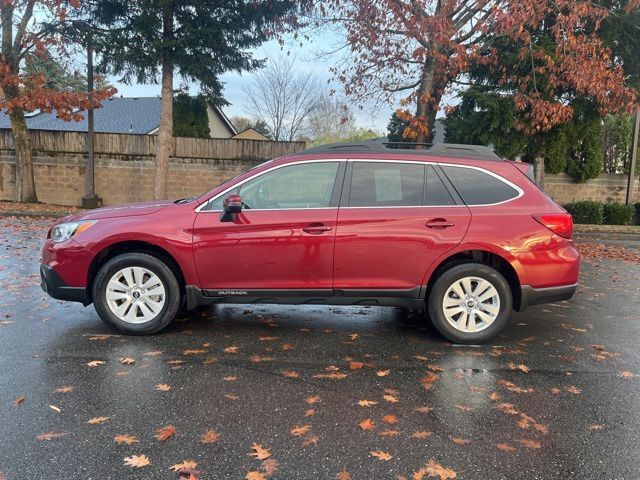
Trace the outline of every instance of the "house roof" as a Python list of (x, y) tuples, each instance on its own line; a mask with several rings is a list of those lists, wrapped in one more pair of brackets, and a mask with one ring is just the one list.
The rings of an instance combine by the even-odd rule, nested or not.
[[(161, 103), (161, 97), (114, 97), (103, 102), (102, 107), (95, 110), (95, 132), (100, 133), (115, 133), (148, 134), (157, 132), (160, 123)], [(28, 128), (32, 130), (74, 131), (87, 132), (87, 125), (86, 112), (81, 112), (85, 118), (78, 122), (72, 121), (68, 122), (58, 118), (55, 113), (39, 113), (28, 115), (26, 119)], [(9, 116), (4, 112), (0, 112), (0, 128), (10, 128)], [(235, 133), (235, 129), (226, 116), (218, 107), (213, 108), (225, 123), (229, 126), (231, 131)]]

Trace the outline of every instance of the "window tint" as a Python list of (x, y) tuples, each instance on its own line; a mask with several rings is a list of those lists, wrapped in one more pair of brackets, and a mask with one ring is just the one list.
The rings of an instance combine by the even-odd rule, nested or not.
[(424, 204), (428, 206), (440, 206), (455, 205), (456, 203), (452, 197), (444, 184), (432, 166), (427, 166), (427, 179), (425, 203)]
[(469, 168), (444, 166), (442, 168), (463, 200), (468, 205), (475, 205), (492, 204), (502, 202), (514, 198), (518, 196), (518, 191), (497, 178), (481, 171)]
[(352, 174), (348, 205), (352, 207), (399, 206), (422, 206), (424, 193), (425, 166), (418, 164), (410, 164), (383, 162), (354, 162), (352, 166)]
[(209, 204), (208, 210), (222, 210), (223, 199), (232, 194), (240, 194), (245, 209), (287, 209), (320, 208), (329, 207), (338, 168), (340, 162), (321, 162), (319, 163), (304, 163), (279, 168), (249, 180), (240, 186), (224, 194), (219, 198)]

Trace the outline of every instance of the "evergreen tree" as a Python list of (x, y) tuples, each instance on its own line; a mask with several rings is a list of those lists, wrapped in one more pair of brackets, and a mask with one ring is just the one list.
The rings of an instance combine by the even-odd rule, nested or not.
[(185, 80), (198, 82), (206, 98), (218, 105), (226, 104), (222, 96), (223, 85), (218, 76), (227, 71), (251, 71), (263, 65), (247, 50), (258, 46), (268, 38), (268, 34), (300, 4), (291, 0), (259, 0), (252, 2), (213, 2), (201, 0), (101, 0), (94, 3), (93, 20), (103, 27), (100, 49), (103, 69), (121, 77), (126, 82), (137, 81), (141, 83), (157, 82), (161, 76), (162, 107), (154, 176), (154, 198), (166, 198), (166, 181), (172, 145), (174, 72)]

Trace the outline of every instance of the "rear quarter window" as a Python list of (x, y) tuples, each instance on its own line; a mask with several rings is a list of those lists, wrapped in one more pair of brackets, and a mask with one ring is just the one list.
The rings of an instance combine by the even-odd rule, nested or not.
[(490, 174), (473, 168), (453, 166), (442, 166), (443, 170), (464, 202), (468, 205), (489, 205), (504, 202), (519, 196), (520, 192), (510, 185)]

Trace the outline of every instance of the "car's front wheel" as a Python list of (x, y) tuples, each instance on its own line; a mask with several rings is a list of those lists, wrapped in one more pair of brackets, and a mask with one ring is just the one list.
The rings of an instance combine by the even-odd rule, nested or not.
[(428, 311), (433, 324), (441, 334), (451, 341), (461, 344), (479, 344), (494, 338), (504, 327), (512, 311), (513, 297), (509, 284), (500, 272), (484, 264), (466, 263), (451, 268), (440, 275), (431, 288), (428, 299)]
[(112, 328), (123, 333), (134, 335), (152, 334), (161, 330), (174, 319), (179, 309), (181, 297), (179, 284), (173, 271), (161, 260), (151, 255), (143, 253), (127, 253), (115, 257), (106, 262), (99, 270), (93, 283), (93, 298), (96, 311), (104, 322)]

